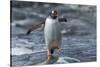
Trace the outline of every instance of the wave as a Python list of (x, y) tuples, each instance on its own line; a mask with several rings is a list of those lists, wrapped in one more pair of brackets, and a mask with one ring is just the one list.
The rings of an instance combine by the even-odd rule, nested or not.
[(39, 51), (35, 50), (31, 50), (27, 48), (23, 47), (19, 48), (21, 47), (15, 47), (17, 48), (12, 48), (12, 55), (19, 55), (30, 54), (43, 52), (46, 52), (48, 50), (43, 50)]
[[(80, 60), (75, 58), (69, 57), (59, 57), (59, 59), (55, 62), (51, 64), (62, 64), (73, 63), (74, 62), (79, 63), (80, 61)], [(44, 62), (37, 64), (40, 65), (49, 64), (49, 62), (48, 64), (46, 59)], [(29, 66), (21, 66), (24, 67), (31, 67), (31, 65)], [(54, 60), (50, 61), (53, 62), (53, 61)]]

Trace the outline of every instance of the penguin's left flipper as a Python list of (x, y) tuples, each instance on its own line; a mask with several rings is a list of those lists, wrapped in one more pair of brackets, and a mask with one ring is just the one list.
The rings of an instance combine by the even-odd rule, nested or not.
[(59, 22), (67, 22), (67, 19), (65, 18), (59, 18)]

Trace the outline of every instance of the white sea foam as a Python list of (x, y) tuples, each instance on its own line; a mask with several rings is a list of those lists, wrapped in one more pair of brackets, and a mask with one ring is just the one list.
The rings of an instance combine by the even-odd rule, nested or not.
[(24, 48), (20, 47), (22, 48), (18, 47), (15, 47), (17, 48), (12, 48), (12, 55), (20, 55), (29, 54), (42, 52), (47, 51), (45, 50), (38, 51), (36, 50), (31, 50), (27, 48), (23, 47)]
[(60, 57), (56, 63), (61, 64), (70, 63), (63, 58), (63, 57)]
[(15, 47), (17, 48), (12, 48), (12, 55), (17, 55), (28, 54), (32, 53), (32, 50), (30, 50), (26, 48), (24, 48), (20, 47), (22, 48)]
[[(80, 60), (70, 57), (61, 57), (53, 64), (64, 64), (71, 63), (68, 61), (76, 62), (74, 61), (79, 62), (80, 62)], [(47, 60), (43, 62), (38, 64), (38, 65), (42, 65), (46, 64)], [(22, 66), (25, 67), (32, 67), (30, 66)]]

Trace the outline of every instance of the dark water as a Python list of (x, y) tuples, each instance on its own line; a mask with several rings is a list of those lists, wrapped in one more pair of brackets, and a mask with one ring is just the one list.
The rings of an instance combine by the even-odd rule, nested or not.
[(37, 3), (16, 2), (14, 2), (16, 1), (12, 2), (12, 11), (11, 28), (11, 48), (12, 66), (15, 67), (36, 65), (41, 64), (46, 64), (42, 62), (45, 62), (47, 59), (47, 48), (45, 44), (44, 37), (44, 35), (42, 27), (34, 31), (29, 35), (26, 35), (27, 30), (33, 25), (40, 22), (40, 21), (45, 19), (48, 15), (48, 12), (50, 12), (50, 10), (55, 9), (59, 10), (60, 14), (61, 13), (60, 17), (65, 17), (69, 21), (61, 24), (63, 30), (62, 37), (62, 46), (64, 49), (64, 50), (60, 52), (56, 51), (55, 52), (54, 54), (56, 54), (60, 56), (58, 61), (57, 61), (52, 64), (61, 64), (70, 63), (87, 62), (96, 61), (96, 6), (83, 5), (69, 5), (71, 4), (65, 5), (61, 4)]

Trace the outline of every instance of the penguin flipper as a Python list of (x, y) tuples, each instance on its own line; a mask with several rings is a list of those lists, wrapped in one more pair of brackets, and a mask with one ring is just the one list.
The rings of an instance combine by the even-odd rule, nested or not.
[(65, 18), (59, 18), (59, 22), (67, 22), (67, 19)]
[(33, 31), (38, 28), (41, 27), (42, 24), (45, 24), (45, 22), (41, 22), (41, 23), (34, 25), (25, 33), (28, 35)]
[(28, 30), (26, 34), (29, 35), (31, 32), (31, 30)]

